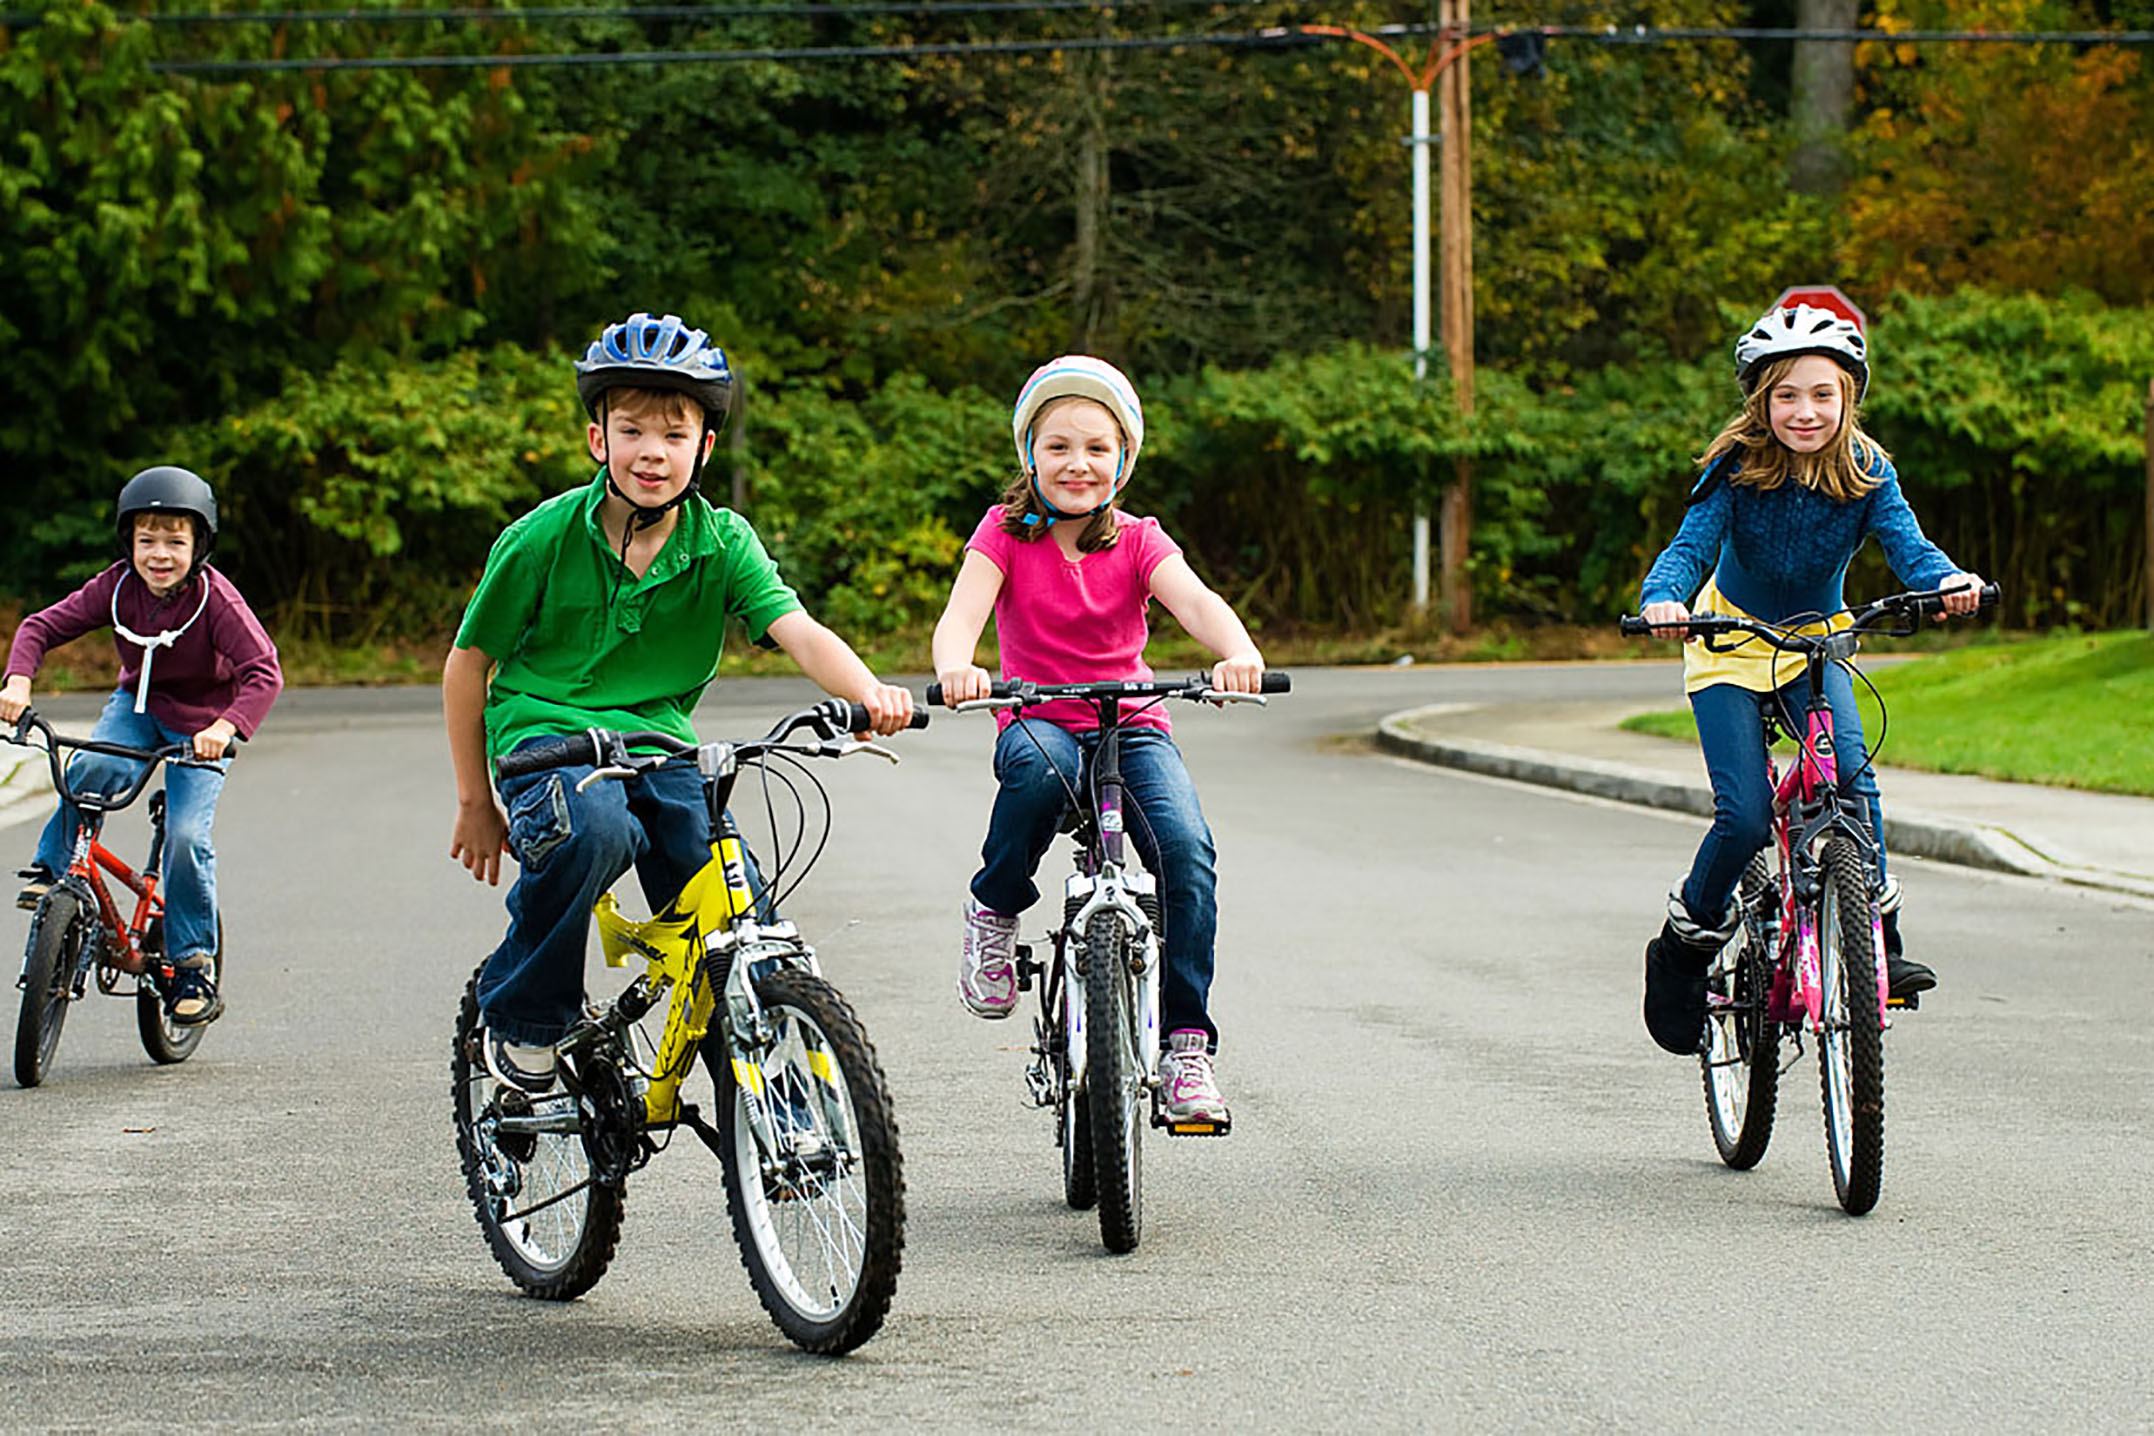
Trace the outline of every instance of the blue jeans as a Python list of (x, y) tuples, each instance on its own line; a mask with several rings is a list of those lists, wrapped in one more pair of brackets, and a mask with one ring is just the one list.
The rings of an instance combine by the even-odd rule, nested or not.
[[(584, 972), (591, 906), (633, 865), (647, 904), (654, 911), (671, 901), (710, 858), (710, 828), (702, 781), (692, 763), (680, 762), (624, 780), (601, 780), (579, 794), (575, 784), (595, 770), (589, 765), (565, 767), (499, 780), (498, 787), (509, 817), (509, 846), (520, 867), (506, 901), (510, 921), (505, 937), (479, 970), (477, 998), (488, 1028), (513, 1042), (540, 1046), (558, 1040), (583, 1012)], [(761, 876), (749, 859), (750, 887), (762, 893)]]
[[(1720, 921), (1751, 858), (1771, 840), (1773, 790), (1769, 782), (1761, 717), (1777, 703), (1794, 718), (1798, 738), (1802, 733), (1810, 686), (1805, 675), (1783, 686), (1775, 696), (1721, 683), (1691, 694), (1691, 702), (1715, 800), (1715, 818), (1680, 894), (1693, 917), (1709, 927)], [(1832, 717), (1839, 788), (1865, 812), (1877, 851), (1877, 873), (1882, 880), (1884, 865), (1881, 804), (1848, 671), (1836, 663), (1826, 669), (1825, 691)]]
[[(216, 953), (216, 866), (211, 830), (228, 763), (211, 766), (165, 766), (166, 836), (162, 867), (165, 952), (173, 962)], [(169, 728), (150, 714), (134, 712), (134, 693), (124, 690), (113, 693), (93, 728), (92, 739), (147, 749), (191, 741), (193, 735)], [(68, 786), (87, 795), (111, 795), (126, 791), (143, 769), (142, 763), (105, 754), (80, 753), (67, 764)], [(79, 810), (63, 801), (41, 833), (34, 861), (55, 873), (64, 872), (70, 864), (80, 825)]]
[[(1164, 960), (1162, 1030), (1200, 1029), (1216, 1044), (1217, 1030), (1207, 1012), (1216, 934), (1216, 858), (1213, 840), (1179, 750), (1169, 735), (1153, 728), (1122, 728), (1119, 751), (1128, 807), (1136, 811), (1128, 830), (1145, 865), (1157, 880), (1162, 902)], [(982, 851), (983, 865), (970, 884), (974, 899), (995, 912), (1016, 916), (1041, 896), (1032, 878), (1058, 828), (1070, 789), (1088, 802), (1080, 783), (1083, 760), (1099, 746), (1097, 731), (1076, 733), (1047, 722), (1020, 720), (1002, 731), (993, 757), (999, 785)]]

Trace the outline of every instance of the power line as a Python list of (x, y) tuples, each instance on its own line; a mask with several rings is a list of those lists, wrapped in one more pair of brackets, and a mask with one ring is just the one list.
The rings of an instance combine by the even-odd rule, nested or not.
[[(425, 9), (357, 9), (239, 12), (185, 12), (126, 17), (156, 26), (221, 26), (470, 21), (516, 23), (598, 19), (653, 20), (729, 18), (807, 18), (907, 14), (961, 14), (1060, 11), (1108, 12), (1175, 7), (1245, 7), (1275, 0), (860, 0), (860, 4), (858, 3), (809, 3), (619, 6), (564, 6), (511, 9), (496, 7), (464, 7)], [(30, 27), (43, 17), (28, 13), (0, 13), (0, 27)]]
[(1296, 31), (1276, 30), (1256, 33), (1115, 38), (1087, 37), (1055, 39), (816, 47), (780, 47), (703, 51), (595, 52), (575, 54), (502, 54), (401, 57), (390, 56), (265, 60), (157, 61), (146, 66), (154, 73), (209, 75), (296, 71), (531, 68), (545, 66), (608, 66), (638, 64), (705, 64), (836, 59), (873, 59), (1110, 50), (1151, 50), (1193, 47), (1220, 48), (1292, 48), (1321, 43)]
[[(1084, 37), (844, 46), (766, 47), (721, 50), (335, 57), (151, 62), (147, 68), (156, 73), (210, 75), (301, 71), (508, 68), (785, 62), (1024, 54), (1063, 51), (1159, 50), (1195, 47), (1280, 49), (1321, 43), (1298, 28), (1276, 27), (1255, 32), (1124, 37)], [(1578, 39), (1600, 44), (1633, 45), (1711, 41), (1794, 41), (1905, 44), (2154, 45), (2154, 31), (1808, 30), (1774, 27), (1550, 26), (1476, 26), (1469, 34)], [(1440, 37), (1443, 28), (1429, 23), (1383, 26), (1368, 33), (1392, 37)], [(1022, 0), (1045, 8), (1064, 0)], [(773, 13), (779, 7), (753, 7), (757, 13)]]

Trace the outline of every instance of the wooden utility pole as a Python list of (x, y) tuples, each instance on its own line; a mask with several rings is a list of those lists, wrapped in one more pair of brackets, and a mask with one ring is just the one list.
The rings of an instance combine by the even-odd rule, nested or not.
[[(1454, 61), (1444, 66), (1437, 80), (1440, 135), (1440, 306), (1442, 333), (1453, 386), (1460, 412), (1470, 418), (1474, 408), (1474, 324), (1472, 290), (1469, 60), (1465, 52), (1470, 0), (1440, 0), (1441, 39), (1457, 47)], [(1448, 629), (1463, 633), (1472, 625), (1472, 592), (1467, 570), (1472, 522), (1472, 477), (1469, 461), (1457, 459), (1452, 485), (1445, 491), (1441, 511), (1440, 593)]]

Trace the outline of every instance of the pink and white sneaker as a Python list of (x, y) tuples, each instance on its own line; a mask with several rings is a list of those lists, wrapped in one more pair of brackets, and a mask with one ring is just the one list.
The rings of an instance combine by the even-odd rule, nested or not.
[(1015, 1011), (1018, 999), (1015, 947), (1018, 919), (989, 910), (968, 895), (965, 906), (958, 987), (962, 1002), (974, 1015), (990, 1019), (1005, 1019)]
[(1179, 1029), (1169, 1034), (1167, 1050), (1160, 1059), (1162, 1114), (1168, 1123), (1209, 1123), (1223, 1130), (1231, 1123), (1231, 1114), (1218, 1089), (1209, 1048), (1209, 1037), (1202, 1029)]

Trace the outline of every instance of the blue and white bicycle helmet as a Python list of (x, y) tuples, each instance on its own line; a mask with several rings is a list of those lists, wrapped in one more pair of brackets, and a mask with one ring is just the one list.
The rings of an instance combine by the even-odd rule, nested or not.
[(1863, 332), (1850, 320), (1830, 310), (1806, 305), (1798, 305), (1769, 311), (1737, 341), (1735, 352), (1737, 377), (1746, 397), (1754, 390), (1764, 367), (1776, 359), (1813, 354), (1829, 357), (1846, 369), (1855, 377), (1858, 403), (1866, 392), (1869, 373)]
[(579, 397), (595, 421), (603, 395), (610, 389), (624, 387), (680, 391), (697, 401), (708, 415), (712, 431), (722, 428), (731, 410), (734, 377), (722, 348), (710, 343), (704, 330), (688, 328), (680, 317), (670, 314), (657, 318), (639, 311), (620, 323), (609, 325), (574, 366)]
[[(1112, 364), (1090, 355), (1063, 355), (1037, 368), (1023, 385), (1012, 412), (1012, 436), (1021, 469), (1031, 482), (1033, 495), (1045, 515), (1026, 515), (1026, 525), (1090, 518), (1108, 509), (1129, 481), (1145, 436), (1142, 406), (1128, 378)], [(1041, 492), (1032, 454), (1033, 429), (1040, 411), (1054, 400), (1073, 397), (1093, 400), (1107, 409), (1120, 427), (1124, 440), (1113, 489), (1106, 500), (1084, 514), (1069, 514), (1056, 509)]]

